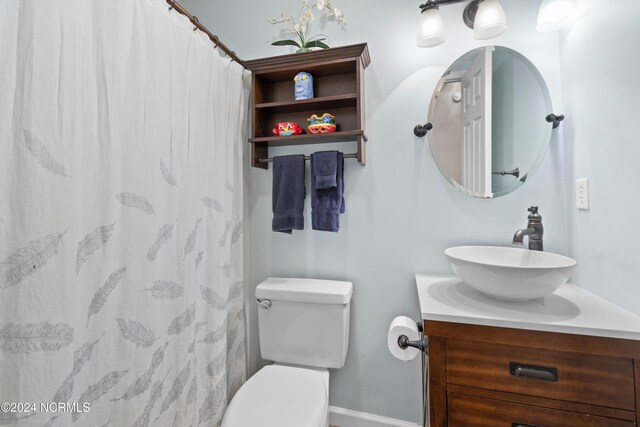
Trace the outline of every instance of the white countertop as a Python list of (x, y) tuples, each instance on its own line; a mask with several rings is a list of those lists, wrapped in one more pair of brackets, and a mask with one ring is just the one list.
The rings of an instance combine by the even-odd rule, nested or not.
[(455, 276), (416, 274), (416, 282), (422, 319), (429, 320), (564, 333), (636, 340), (640, 340), (640, 317), (621, 308), (573, 284), (565, 284), (553, 293), (543, 298), (524, 302), (512, 302), (499, 300), (486, 296), (470, 287)]

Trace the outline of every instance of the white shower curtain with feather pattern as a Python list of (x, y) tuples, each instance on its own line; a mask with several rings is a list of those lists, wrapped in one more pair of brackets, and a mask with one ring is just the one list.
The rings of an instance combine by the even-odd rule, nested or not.
[(221, 56), (206, 37), (175, 11), (170, 11), (164, 0), (1, 0), (0, 5), (0, 403), (0, 425), (33, 426), (218, 426), (228, 401), (246, 378), (242, 267), (243, 215), (242, 152), (246, 98), (245, 73), (241, 66)]

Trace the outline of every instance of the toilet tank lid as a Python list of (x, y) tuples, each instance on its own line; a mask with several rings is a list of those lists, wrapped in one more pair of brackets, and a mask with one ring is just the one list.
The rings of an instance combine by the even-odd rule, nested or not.
[(326, 304), (345, 304), (349, 303), (353, 290), (352, 282), (299, 278), (268, 278), (257, 286), (255, 295), (257, 299), (268, 299), (278, 301), (283, 301)]

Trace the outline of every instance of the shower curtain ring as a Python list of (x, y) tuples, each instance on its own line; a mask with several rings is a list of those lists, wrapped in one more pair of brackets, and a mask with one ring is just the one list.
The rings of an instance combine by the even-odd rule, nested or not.
[(199, 20), (196, 16), (192, 16), (192, 22), (195, 26), (193, 30), (194, 31), (198, 30)]

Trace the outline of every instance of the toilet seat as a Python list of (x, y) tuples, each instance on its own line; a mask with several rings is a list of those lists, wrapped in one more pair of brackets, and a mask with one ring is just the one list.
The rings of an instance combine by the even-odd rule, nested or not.
[(252, 377), (239, 389), (227, 409), (221, 427), (319, 427), (326, 426), (326, 420), (328, 405), (328, 390), (322, 371), (318, 370), (274, 364), (264, 367)]

